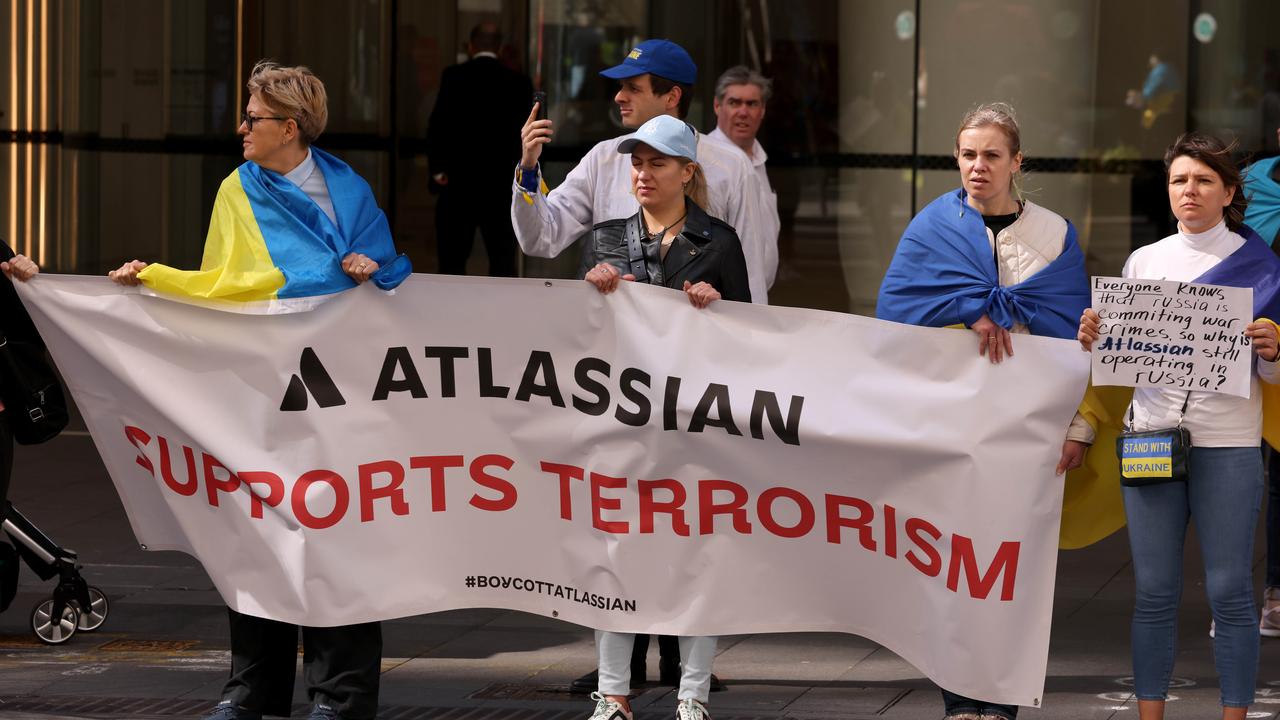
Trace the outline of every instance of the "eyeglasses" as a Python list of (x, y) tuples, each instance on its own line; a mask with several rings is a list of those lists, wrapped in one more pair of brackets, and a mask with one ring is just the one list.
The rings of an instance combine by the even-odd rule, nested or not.
[(250, 132), (253, 132), (254, 123), (260, 121), (265, 120), (288, 121), (290, 118), (274, 116), (252, 116), (245, 112), (242, 116), (242, 124), (245, 124)]

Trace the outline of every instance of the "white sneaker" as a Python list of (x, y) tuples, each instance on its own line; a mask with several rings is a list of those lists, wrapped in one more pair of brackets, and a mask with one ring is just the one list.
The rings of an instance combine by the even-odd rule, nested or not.
[(1264, 592), (1262, 609), (1259, 629), (1262, 636), (1269, 637), (1280, 637), (1280, 588), (1267, 587)]
[(593, 692), (589, 697), (597, 703), (594, 711), (588, 720), (633, 720), (632, 713), (622, 707), (620, 703), (611, 700), (597, 692)]
[(699, 701), (690, 698), (681, 700), (677, 708), (677, 720), (711, 720), (711, 717), (704, 705)]

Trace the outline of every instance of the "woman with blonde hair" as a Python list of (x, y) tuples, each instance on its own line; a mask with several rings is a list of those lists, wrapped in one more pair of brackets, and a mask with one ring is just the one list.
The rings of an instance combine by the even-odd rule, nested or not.
[[(663, 114), (647, 122), (618, 146), (618, 153), (631, 154), (632, 190), (640, 206), (636, 215), (596, 224), (583, 252), (583, 278), (606, 294), (613, 292), (622, 280), (643, 282), (684, 292), (694, 308), (705, 308), (718, 299), (752, 302), (745, 260), (735, 229), (701, 209), (706, 200), (705, 182), (697, 163), (698, 133), (684, 121)], [(598, 665), (598, 692), (591, 695), (596, 704), (591, 720), (633, 720), (629, 703), (631, 658), (636, 635), (596, 630)], [(707, 705), (712, 679), (711, 668), (716, 648), (716, 637), (679, 637), (681, 670), (676, 720), (709, 720)]]
[[(1028, 333), (1063, 338), (1075, 337), (1078, 316), (1089, 301), (1088, 278), (1073, 226), (1063, 218), (1023, 197), (1018, 187), (1022, 161), (1020, 132), (1011, 107), (1002, 102), (977, 107), (964, 117), (957, 132), (954, 152), (960, 172), (961, 187), (934, 200), (912, 220), (902, 237), (881, 288), (877, 308), (878, 318), (931, 327), (965, 326), (977, 336), (978, 354), (997, 364), (1013, 356), (1012, 334)], [(963, 696), (944, 689), (942, 693), (947, 720), (1013, 720), (1018, 707)], [(1080, 465), (1094, 432), (1079, 414), (1066, 430), (1057, 470), (1059, 475)]]
[[(250, 95), (239, 129), (245, 162), (223, 181), (216, 199), (200, 270), (189, 271), (133, 260), (108, 274), (121, 285), (144, 284), (157, 291), (210, 300), (307, 306), (319, 298), (369, 281), (381, 289), (393, 289), (411, 273), (408, 259), (397, 255), (385, 215), (379, 209), (368, 184), (343, 161), (313, 146), (327, 123), (327, 101), (323, 83), (305, 67), (283, 67), (264, 60), (255, 67), (247, 84)], [(290, 716), (299, 630), (303, 641), (303, 673), (312, 707), (310, 720), (371, 720), (377, 713), (382, 640), (380, 622), (331, 627), (303, 627), (229, 610), (232, 667), (220, 701), (206, 720), (259, 720), (264, 715)]]

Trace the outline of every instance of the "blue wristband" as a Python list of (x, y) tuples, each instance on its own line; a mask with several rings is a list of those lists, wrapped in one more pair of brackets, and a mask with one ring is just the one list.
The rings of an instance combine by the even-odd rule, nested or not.
[(539, 177), (538, 166), (531, 170), (527, 170), (518, 165), (517, 170), (518, 184), (527, 192), (536, 194), (539, 190)]

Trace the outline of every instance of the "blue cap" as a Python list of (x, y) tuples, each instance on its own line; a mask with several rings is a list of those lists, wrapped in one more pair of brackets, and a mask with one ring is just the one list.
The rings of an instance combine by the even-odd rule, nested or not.
[(660, 115), (643, 124), (635, 133), (622, 141), (617, 148), (618, 152), (623, 154), (632, 152), (637, 145), (644, 144), (649, 146), (669, 157), (682, 157), (694, 161), (698, 160), (696, 153), (698, 138), (696, 130), (686, 122), (670, 115)]
[(668, 40), (662, 39), (650, 39), (639, 44), (631, 50), (621, 64), (600, 72), (603, 77), (620, 80), (646, 74), (652, 74), (682, 84), (691, 85), (695, 83), (697, 74), (697, 67), (687, 52), (680, 46)]

